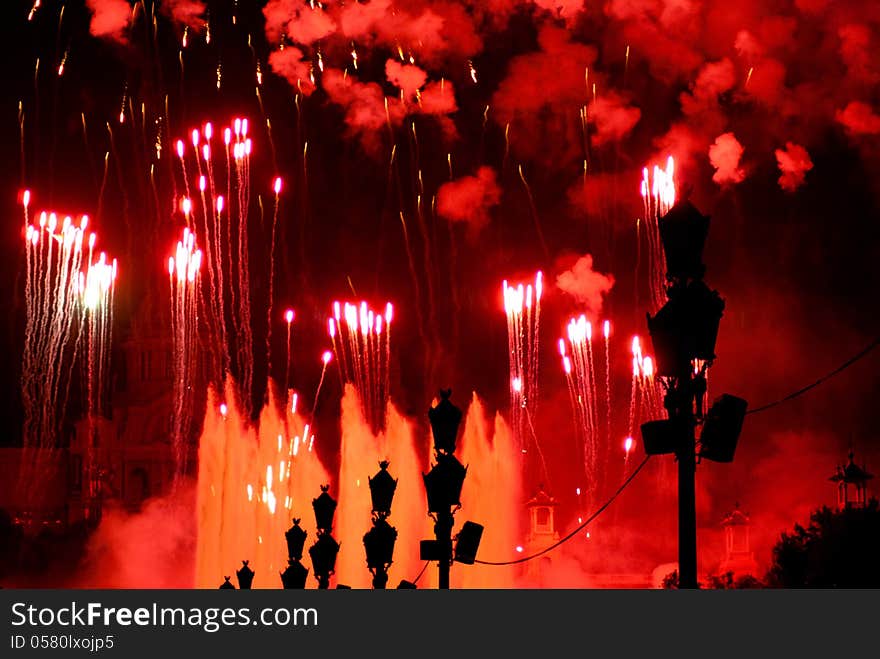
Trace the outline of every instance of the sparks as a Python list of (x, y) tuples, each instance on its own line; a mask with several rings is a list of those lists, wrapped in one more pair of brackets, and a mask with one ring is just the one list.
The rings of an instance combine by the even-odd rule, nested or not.
[[(389, 395), (391, 328), (393, 305), (386, 302), (384, 316), (370, 308), (366, 300), (358, 304), (333, 302), (333, 314), (328, 320), (328, 330), (342, 380), (353, 384), (358, 391), (363, 412), (374, 430), (384, 427), (385, 412)], [(328, 358), (324, 366), (328, 365), (331, 352), (327, 351), (321, 359)]]

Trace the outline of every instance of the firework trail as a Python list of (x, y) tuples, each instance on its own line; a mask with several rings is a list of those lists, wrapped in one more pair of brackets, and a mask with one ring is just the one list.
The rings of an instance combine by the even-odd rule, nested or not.
[[(394, 307), (387, 302), (384, 315), (371, 309), (364, 300), (358, 305), (346, 302), (342, 306), (338, 301), (333, 303), (333, 316), (328, 319), (328, 329), (343, 381), (353, 384), (358, 393), (364, 417), (376, 433), (384, 427), (387, 404), (389, 399), (390, 333)], [(321, 380), (332, 355), (328, 350), (323, 356), (324, 365)]]
[[(181, 138), (175, 141), (185, 195), (181, 203), (188, 228), (203, 235), (207, 285), (205, 292), (204, 314), (210, 345), (220, 353), (216, 358), (212, 378), (215, 383), (220, 383), (233, 368), (241, 387), (242, 406), (252, 412), (254, 353), (250, 287), (249, 246), (250, 172), (253, 143), (248, 134), (248, 118), (236, 118), (222, 132), (225, 168), (216, 166), (214, 158), (215, 131), (211, 122), (205, 123), (202, 128), (191, 130), (191, 151)], [(271, 340), (274, 273), (274, 252), (279, 200), (282, 182), (277, 176), (273, 183), (275, 198), (270, 246), (269, 298), (267, 307), (267, 359)]]
[[(95, 235), (91, 234), (89, 241), (89, 264), (87, 270), (79, 273), (79, 287), (80, 303), (84, 314), (82, 330), (85, 335), (87, 368), (87, 417), (88, 449), (85, 454), (85, 473), (96, 474), (99, 469), (96, 453), (100, 443), (95, 420), (104, 413), (105, 383), (110, 364), (110, 346), (112, 334), (112, 317), (115, 289), (114, 285), (118, 270), (117, 260), (108, 261), (106, 254), (101, 252), (96, 262), (91, 263)], [(99, 492), (90, 488), (100, 487), (97, 478), (89, 478), (90, 497), (98, 496)]]
[(177, 244), (175, 254), (168, 259), (169, 282), (172, 307), (172, 328), (174, 375), (174, 403), (172, 429), (172, 437), (176, 462), (175, 476), (179, 477), (186, 473), (188, 462), (188, 439), (193, 426), (192, 413), (198, 362), (198, 284), (202, 260), (202, 251), (196, 248), (194, 234), (188, 227), (183, 230), (183, 237)]
[(632, 436), (635, 428), (641, 421), (654, 419), (663, 416), (663, 403), (662, 384), (656, 379), (655, 366), (652, 357), (643, 354), (640, 336), (634, 336), (632, 342), (632, 380), (630, 410), (629, 429), (628, 435)]
[(550, 252), (544, 236), (531, 188), (527, 181), (521, 163), (518, 166), (518, 174), (528, 197), (530, 211), (544, 256), (549, 260), (550, 258)]
[[(86, 344), (88, 420), (104, 411), (101, 405), (109, 363), (109, 347), (117, 263), (102, 252), (96, 258), (95, 249), (97, 234), (87, 231), (89, 218), (83, 214), (76, 224), (70, 215), (59, 221), (57, 213), (41, 211), (37, 225), (30, 224), (28, 214), (32, 194), (26, 190), (22, 195), (25, 224), (26, 276), (26, 321), (23, 351), (21, 388), (24, 413), (24, 448), (29, 449), (21, 475), (21, 485), (30, 495), (48, 475), (43, 450), (57, 448), (60, 426), (66, 411), (68, 390), (81, 345)], [(97, 439), (90, 430), (90, 444), (86, 457), (90, 465)]]
[(285, 368), (285, 374), (283, 384), (283, 390), (288, 393), (291, 359), (291, 336), (292, 324), (295, 318), (295, 313), (293, 309), (287, 309), (285, 313), (286, 329), (286, 335)]
[(655, 165), (649, 174), (649, 167), (644, 168), (640, 189), (645, 217), (645, 229), (648, 245), (648, 260), (650, 301), (653, 312), (662, 307), (666, 299), (666, 263), (659, 231), (659, 219), (668, 212), (675, 203), (676, 193), (674, 174), (674, 159), (668, 156), (665, 170)]
[(610, 443), (611, 439), (611, 420), (612, 398), (611, 379), (610, 356), (610, 340), (611, 326), (610, 321), (606, 320), (603, 323), (604, 352), (605, 360), (605, 405), (606, 427), (606, 441)]
[[(567, 338), (559, 338), (559, 350), (567, 382), (572, 410), (576, 423), (577, 435), (582, 446), (582, 456), (587, 485), (585, 494), (589, 499), (595, 491), (597, 481), (598, 459), (602, 429), (600, 415), (606, 416), (605, 428), (610, 428), (609, 377), (608, 371), (609, 361), (606, 348), (606, 384), (600, 397), (597, 385), (598, 377), (592, 346), (592, 325), (584, 314), (576, 318), (571, 318), (567, 326)], [(610, 336), (610, 322), (607, 328)]]
[(319, 397), (326, 373), (327, 366), (332, 358), (332, 353), (329, 351), (325, 351), (322, 355), (322, 371), (316, 391), (311, 413), (309, 417), (310, 422), (313, 422), (315, 415), (319, 398)]
[[(269, 279), (267, 313), (266, 347), (267, 361), (267, 371), (271, 375), (271, 340), (272, 316), (274, 288), (274, 260), (276, 237), (276, 231), (279, 207), (279, 199), (282, 186), (282, 178), (276, 177), (273, 184), (273, 189), (275, 194), (273, 212), (269, 254)], [(286, 377), (285, 379), (285, 387), (287, 386)]]
[(540, 305), (543, 292), (543, 274), (539, 271), (536, 275), (534, 284), (511, 286), (505, 279), (502, 283), (502, 296), (507, 320), (511, 417), (511, 424), (520, 449), (525, 452), (524, 438), (530, 414), (536, 411), (538, 399), (539, 340)]

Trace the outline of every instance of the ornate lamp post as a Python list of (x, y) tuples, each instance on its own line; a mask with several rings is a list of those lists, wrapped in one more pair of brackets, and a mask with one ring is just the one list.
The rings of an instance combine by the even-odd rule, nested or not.
[(708, 232), (710, 218), (702, 215), (688, 200), (682, 200), (658, 221), (667, 267), (668, 301), (654, 316), (647, 319), (655, 354), (658, 374), (663, 377), (666, 390), (664, 404), (669, 418), (643, 424), (642, 433), (646, 454), (674, 453), (678, 461), (679, 515), (679, 588), (697, 588), (696, 514), (695, 510), (696, 426), (703, 425), (700, 456), (720, 462), (731, 462), (746, 410), (746, 401), (724, 394), (704, 415), (704, 399), (707, 388), (706, 373), (715, 358), (714, 348), (725, 304), (720, 296), (703, 282), (705, 267), (702, 262), (702, 252)]
[(335, 564), (340, 545), (331, 535), (333, 520), (337, 503), (328, 493), (329, 485), (324, 485), (320, 487), (322, 492), (312, 503), (315, 515), (317, 530), (317, 539), (315, 543), (309, 550), (315, 578), (319, 581), (319, 589), (328, 589), (330, 577), (335, 571)]
[(304, 589), (309, 570), (303, 566), (301, 562), (303, 549), (307, 534), (299, 525), (300, 519), (294, 517), (292, 527), (284, 533), (288, 549), (288, 567), (280, 574), (282, 583), (284, 589)]
[(828, 479), (837, 484), (838, 496), (838, 507), (842, 510), (865, 507), (867, 502), (867, 482), (873, 478), (873, 474), (869, 473), (865, 467), (859, 467), (854, 461), (854, 453), (851, 449), (849, 456), (849, 463), (844, 467), (838, 466), (836, 473)]
[(437, 560), (439, 564), (439, 588), (448, 590), (450, 570), (452, 559), (452, 530), (454, 522), (454, 513), (460, 506), (460, 495), (467, 470), (454, 455), (457, 434), (463, 413), (449, 401), (451, 390), (441, 390), (439, 404), (429, 410), (428, 414), (432, 429), (436, 462), (428, 474), (423, 475), (427, 495), (429, 515), (434, 519), (435, 540), (421, 541), (421, 560)]
[(242, 560), (242, 567), (236, 571), (236, 575), (240, 589), (251, 589), (255, 573), (249, 566), (249, 560)]
[(373, 575), (373, 588), (378, 589), (385, 589), (388, 579), (387, 571), (392, 563), (393, 550), (398, 535), (397, 530), (387, 522), (397, 482), (387, 471), (389, 461), (383, 461), (379, 463), (380, 470), (374, 477), (369, 479), (369, 483), (372, 505), (372, 528), (364, 535), (363, 539), (368, 567)]

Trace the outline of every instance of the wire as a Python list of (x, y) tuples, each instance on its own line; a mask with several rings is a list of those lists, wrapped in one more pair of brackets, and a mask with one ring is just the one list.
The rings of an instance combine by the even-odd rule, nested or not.
[(812, 383), (801, 388), (776, 401), (748, 410), (745, 414), (755, 414), (770, 409), (800, 396), (842, 372), (847, 368), (866, 356), (880, 344), (880, 337), (877, 337), (874, 341), (867, 346), (858, 353), (830, 372), (824, 375)]
[(614, 501), (626, 488), (635, 478), (652, 456), (648, 455), (644, 459), (625, 480), (611, 497), (582, 523), (567, 535), (546, 548), (531, 555), (508, 561), (493, 561), (475, 560), (475, 563), (483, 565), (502, 566), (520, 564), (539, 557), (555, 549), (574, 537), (585, 528), (610, 506)]
[[(493, 561), (475, 560), (476, 564), (496, 566), (505, 566), (519, 564), (532, 560), (550, 552), (574, 537), (606, 510), (635, 478), (652, 456), (648, 455), (627, 478), (613, 495), (581, 524), (564, 537), (542, 550), (533, 554), (510, 561)], [(778, 400), (747, 411), (747, 414), (753, 414), (765, 411), (802, 395), (837, 375), (869, 354), (880, 344), (880, 336), (855, 355), (833, 370), (810, 384), (797, 390)]]
[(430, 563), (430, 561), (426, 561), (423, 567), (419, 573), (415, 578), (412, 583), (415, 585), (422, 576)]

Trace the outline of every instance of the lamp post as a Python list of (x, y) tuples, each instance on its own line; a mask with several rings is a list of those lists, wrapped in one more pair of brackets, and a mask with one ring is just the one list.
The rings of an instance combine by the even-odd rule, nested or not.
[(239, 585), (239, 589), (251, 589), (255, 573), (249, 566), (249, 560), (242, 560), (242, 567), (236, 571), (236, 575)]
[(397, 482), (387, 471), (389, 461), (381, 461), (379, 465), (380, 469), (376, 475), (368, 480), (370, 490), (372, 506), (372, 528), (364, 535), (363, 539), (368, 567), (373, 575), (373, 588), (378, 589), (385, 589), (388, 579), (387, 569), (391, 566), (394, 547), (398, 533), (396, 529), (388, 523), (387, 518), (390, 514), (391, 506)]
[(450, 402), (451, 390), (441, 390), (439, 403), (428, 412), (434, 440), (435, 462), (428, 474), (423, 475), (427, 496), (429, 514), (434, 520), (435, 539), (421, 542), (421, 560), (437, 560), (439, 565), (439, 589), (449, 589), (450, 566), (453, 558), (452, 549), (452, 530), (454, 522), (454, 513), (460, 506), (460, 495), (467, 470), (454, 455), (456, 439), (463, 412)]
[(316, 521), (317, 533), (317, 540), (309, 550), (313, 568), (314, 575), (319, 584), (319, 589), (328, 589), (330, 577), (335, 572), (335, 564), (340, 545), (331, 535), (333, 520), (337, 503), (328, 493), (329, 485), (321, 485), (321, 496), (314, 499), (312, 503)]
[(708, 232), (709, 218), (703, 215), (686, 199), (676, 204), (658, 222), (667, 265), (668, 301), (652, 318), (649, 314), (647, 320), (656, 358), (657, 372), (663, 379), (666, 392), (663, 403), (669, 418), (643, 424), (642, 433), (646, 454), (675, 453), (678, 463), (679, 565), (679, 588), (697, 588), (696, 509), (695, 501), (696, 427), (703, 425), (700, 456), (721, 462), (731, 462), (746, 409), (746, 401), (725, 394), (704, 415), (704, 398), (707, 390), (706, 371), (715, 358), (714, 349), (725, 302), (703, 282), (705, 267), (702, 262), (702, 252)]
[(284, 589), (304, 589), (309, 570), (303, 566), (301, 562), (303, 549), (307, 534), (299, 525), (300, 519), (294, 517), (292, 527), (284, 533), (288, 549), (288, 566), (280, 575), (282, 583)]

